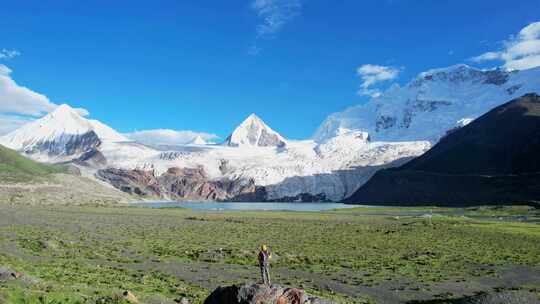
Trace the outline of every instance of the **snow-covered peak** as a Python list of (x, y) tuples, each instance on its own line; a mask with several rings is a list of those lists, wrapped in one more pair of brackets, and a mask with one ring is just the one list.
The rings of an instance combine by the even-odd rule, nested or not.
[(446, 82), (458, 85), (466, 83), (478, 83), (500, 85), (504, 84), (514, 72), (499, 68), (488, 70), (483, 70), (472, 67), (465, 64), (457, 64), (449, 67), (429, 70), (421, 73), (412, 81), (407, 86), (414, 87), (420, 86), (427, 82)]
[(83, 134), (89, 131), (90, 126), (86, 119), (81, 116), (75, 109), (66, 104), (62, 104), (53, 111), (42, 118), (35, 121), (32, 125), (40, 130), (42, 134), (45, 132), (53, 133), (72, 134), (76, 135), (79, 134)]
[(427, 76), (432, 76), (436, 74), (442, 74), (461, 73), (469, 71), (480, 71), (475, 68), (472, 67), (465, 64), (457, 64), (448, 67), (431, 69), (420, 73), (419, 76), (423, 78)]
[(532, 92), (540, 92), (540, 67), (521, 71), (508, 71), (504, 69), (482, 70), (465, 65), (456, 65), (447, 68), (430, 70), (419, 75), (405, 86), (393, 85), (379, 97), (375, 98), (364, 104), (351, 107), (341, 112), (331, 114), (321, 125), (314, 135), (316, 141), (321, 142), (338, 135), (341, 129), (347, 129), (367, 132), (373, 141), (408, 141), (427, 140), (433, 143), (437, 141), (449, 130), (463, 126), (464, 118), (469, 121), (480, 116), (493, 108), (521, 95)]
[(275, 147), (281, 147), (286, 145), (286, 140), (278, 133), (273, 130), (260, 119), (256, 114), (251, 114), (240, 124), (226, 140), (224, 144), (231, 146), (246, 146)]
[(205, 145), (209, 144), (199, 135), (196, 135), (198, 136), (190, 142), (190, 144), (197, 145)]
[(78, 111), (67, 104), (61, 104), (54, 110), (50, 113), (48, 115), (56, 117), (60, 119), (75, 118), (79, 117), (81, 116)]
[(35, 120), (8, 134), (0, 138), (0, 144), (2, 144), (16, 150), (27, 150), (32, 148), (32, 146), (39, 144), (56, 142), (75, 137), (85, 135), (93, 131), (98, 138), (103, 141), (123, 141), (127, 139), (107, 126), (98, 121), (86, 119), (79, 114), (77, 110), (65, 104), (59, 106), (52, 112), (39, 119)]

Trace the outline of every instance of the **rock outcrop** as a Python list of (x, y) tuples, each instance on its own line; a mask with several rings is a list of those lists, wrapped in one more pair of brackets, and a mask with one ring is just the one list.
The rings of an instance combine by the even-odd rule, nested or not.
[(225, 179), (211, 180), (202, 167), (192, 168), (180, 168), (174, 167), (169, 169), (158, 177), (153, 170), (130, 170), (110, 168), (97, 171), (97, 177), (108, 182), (118, 189), (130, 194), (135, 194), (144, 197), (158, 197), (166, 199), (201, 200), (206, 200), (223, 201), (227, 200), (238, 201), (260, 201), (265, 199), (266, 194), (264, 189), (256, 186), (253, 180), (240, 179), (234, 180)]
[(204, 302), (204, 304), (282, 304), (332, 304), (333, 302), (308, 295), (305, 291), (295, 288), (289, 288), (276, 285), (268, 286), (260, 284), (238, 286), (234, 285), (225, 287), (219, 287), (210, 294)]

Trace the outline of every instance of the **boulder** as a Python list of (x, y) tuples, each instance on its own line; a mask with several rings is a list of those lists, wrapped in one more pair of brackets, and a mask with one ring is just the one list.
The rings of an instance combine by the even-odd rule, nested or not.
[(245, 284), (247, 285), (239, 286), (235, 285), (224, 287), (219, 287), (210, 294), (203, 304), (289, 304), (332, 304), (333, 302), (308, 295), (305, 291), (295, 288), (284, 287), (277, 285), (273, 285), (269, 286), (261, 284)]
[(11, 280), (21, 279), (24, 275), (22, 272), (13, 271), (7, 268), (0, 266), (0, 282), (3, 282)]

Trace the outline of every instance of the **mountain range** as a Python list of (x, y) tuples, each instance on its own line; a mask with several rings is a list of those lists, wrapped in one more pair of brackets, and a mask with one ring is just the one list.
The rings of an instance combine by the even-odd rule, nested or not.
[(83, 175), (103, 180), (126, 192), (146, 197), (161, 197), (165, 199), (280, 201), (342, 200), (352, 195), (380, 169), (399, 166), (423, 154), (447, 134), (466, 125), (481, 115), (513, 98), (531, 92), (540, 92), (540, 68), (521, 71), (508, 71), (500, 69), (485, 71), (462, 65), (433, 70), (421, 74), (403, 87), (395, 85), (380, 96), (366, 103), (329, 116), (320, 126), (311, 140), (288, 140), (267, 125), (255, 114), (250, 115), (220, 144), (207, 144), (201, 137), (190, 144), (171, 147), (151, 147), (132, 141), (99, 121), (86, 119), (68, 105), (59, 106), (56, 110), (0, 138), (0, 143), (38, 161), (52, 163), (70, 162), (79, 167)]

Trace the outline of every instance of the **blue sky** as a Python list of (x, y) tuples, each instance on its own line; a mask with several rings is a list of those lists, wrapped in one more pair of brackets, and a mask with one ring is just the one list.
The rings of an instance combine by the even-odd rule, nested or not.
[[(439, 1), (417, 0), (330, 1), (326, 0), (146, 1), (123, 0), (111, 1), (4, 1), (0, 10), (0, 63), (10, 69), (9, 77), (17, 84), (44, 95), (54, 104), (66, 103), (89, 110), (91, 118), (98, 119), (122, 132), (157, 129), (192, 130), (216, 134), (223, 138), (250, 113), (255, 112), (273, 128), (288, 138), (309, 138), (328, 114), (369, 100), (369, 96), (360, 94), (363, 80), (356, 70), (366, 64), (387, 67), (398, 73), (388, 75), (387, 81), (375, 81), (369, 90), (383, 88), (392, 82), (405, 83), (423, 70), (463, 63), (485, 68), (504, 64), (499, 61), (471, 62), (470, 58), (503, 48), (503, 43), (529, 24), (540, 20), (540, 0), (500, 1)], [(28, 115), (11, 108), (6, 110), (0, 106), (0, 120), (7, 115)]]

